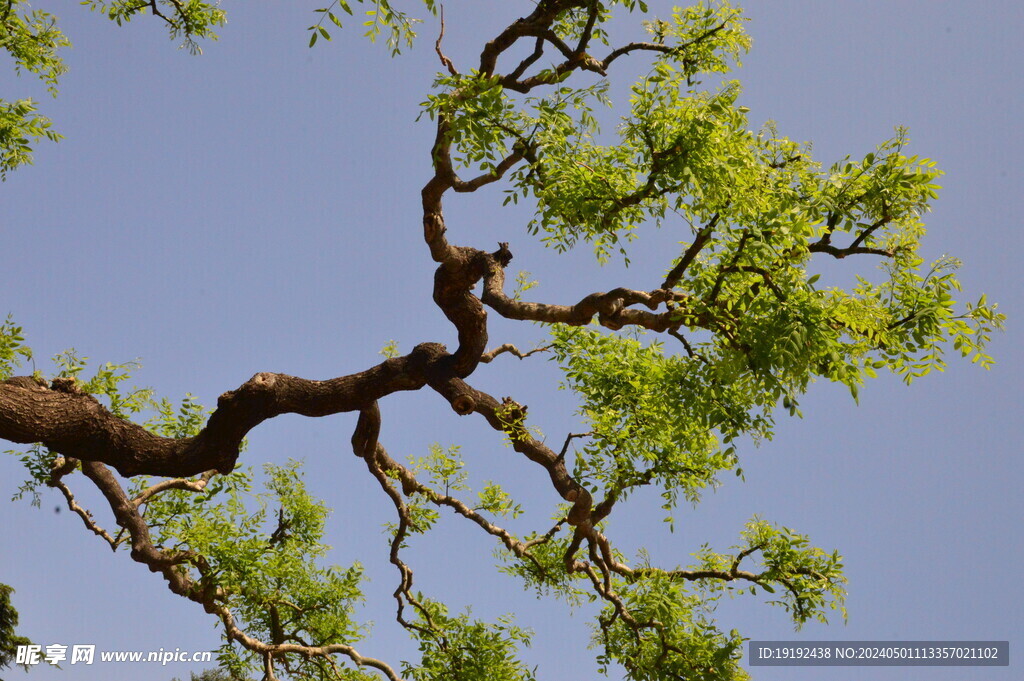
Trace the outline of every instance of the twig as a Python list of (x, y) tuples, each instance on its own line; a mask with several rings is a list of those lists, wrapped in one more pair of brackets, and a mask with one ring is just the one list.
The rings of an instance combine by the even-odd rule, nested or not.
[(490, 363), (499, 355), (506, 353), (512, 354), (521, 360), (536, 353), (545, 352), (549, 350), (554, 346), (551, 344), (539, 347), (526, 352), (522, 352), (514, 345), (510, 343), (506, 343), (483, 354), (480, 360), (481, 363)]
[(459, 74), (452, 61), (441, 51), (441, 46), (445, 31), (444, 10), (443, 4), (439, 5), (440, 25), (440, 32), (435, 44), (435, 50), (441, 62), (447, 69), (452, 76), (458, 76)]

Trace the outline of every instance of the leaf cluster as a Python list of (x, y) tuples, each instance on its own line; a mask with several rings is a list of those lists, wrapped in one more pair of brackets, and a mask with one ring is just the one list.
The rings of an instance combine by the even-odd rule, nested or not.
[(511, 616), (499, 617), (495, 624), (472, 618), (470, 611), (452, 617), (444, 604), (422, 598), (421, 628), (417, 634), (421, 659), (417, 664), (403, 663), (403, 672), (415, 681), (534, 681), (535, 674), (519, 660), (517, 654), (520, 647), (528, 647), (533, 633), (515, 625)]

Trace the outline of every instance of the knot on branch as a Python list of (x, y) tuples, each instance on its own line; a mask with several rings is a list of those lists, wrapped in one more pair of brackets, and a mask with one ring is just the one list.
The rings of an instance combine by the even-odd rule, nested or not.
[(604, 77), (607, 77), (607, 73), (602, 62), (585, 52), (581, 52), (574, 55), (571, 61), (572, 65), (577, 66), (583, 70), (594, 72)]
[(77, 378), (73, 377), (60, 377), (53, 379), (50, 386), (52, 390), (69, 394), (83, 394), (83, 390), (78, 384)]
[(619, 314), (624, 307), (624, 299), (617, 297), (609, 300), (604, 303), (599, 310), (598, 319), (600, 324), (612, 330), (619, 330), (624, 326), (624, 322), (620, 318)]
[(452, 400), (451, 405), (454, 411), (461, 416), (468, 415), (474, 412), (476, 406), (476, 402), (473, 397), (467, 394), (460, 394)]
[(502, 399), (502, 404), (499, 411), (499, 414), (503, 421), (510, 425), (519, 426), (525, 421), (527, 415), (528, 407), (518, 403), (510, 397), (507, 396)]
[(508, 242), (499, 242), (499, 249), (490, 255), (499, 263), (502, 268), (507, 267), (513, 258), (513, 255), (508, 246)]

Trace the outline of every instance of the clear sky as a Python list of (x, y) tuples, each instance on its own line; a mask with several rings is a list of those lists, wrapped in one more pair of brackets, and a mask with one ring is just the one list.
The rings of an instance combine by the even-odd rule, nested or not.
[[(16, 171), (0, 189), (0, 316), (11, 312), (41, 359), (72, 346), (96, 362), (143, 359), (136, 381), (176, 400), (189, 391), (206, 405), (261, 370), (322, 379), (365, 369), (392, 338), (405, 350), (422, 341), (454, 342), (453, 330), (431, 301), (432, 263), (422, 242), (418, 191), (429, 175), (430, 125), (414, 121), (438, 65), (431, 49), (437, 24), (426, 23), (420, 49), (394, 60), (352, 30), (310, 51), (305, 32), (317, 3), (224, 3), (229, 23), (201, 58), (176, 50), (153, 20), (120, 28), (68, 0), (36, 4), (56, 13), (74, 45), (58, 101), (48, 101), (34, 82), (0, 68), (0, 91), (8, 100), (33, 93), (66, 140), (39, 148), (34, 166)], [(911, 152), (934, 158), (947, 173), (929, 225), (924, 255), (961, 257), (965, 301), (987, 293), (1010, 318), (990, 347), (998, 362), (991, 372), (960, 362), (907, 388), (890, 376), (867, 385), (857, 408), (844, 387), (818, 383), (803, 402), (804, 419), (780, 421), (776, 440), (742, 452), (746, 481), (731, 479), (696, 509), (682, 508), (673, 535), (661, 524), (656, 495), (625, 507), (611, 528), (628, 554), (641, 544), (666, 563), (684, 562), (704, 542), (726, 549), (753, 513), (809, 534), (817, 545), (844, 553), (849, 580), (849, 624), (809, 625), (797, 634), (783, 612), (748, 598), (721, 607), (720, 624), (755, 639), (902, 640), (1011, 640), (1011, 660), (1024, 640), (1021, 616), (1021, 410), (1021, 218), (1024, 214), (1021, 51), (1024, 11), (1018, 1), (789, 1), (747, 3), (754, 48), (739, 73), (753, 122), (775, 119), (782, 135), (812, 142), (819, 161), (865, 154), (902, 124), (910, 127)], [(0, 581), (14, 585), (24, 633), (40, 643), (95, 643), (100, 650), (213, 650), (220, 642), (213, 620), (123, 553), (113, 554), (49, 493), (40, 510), (7, 501), (23, 477), (16, 457), (0, 455)], [(323, 418), (279, 417), (252, 432), (246, 463), (304, 458), (310, 489), (335, 509), (329, 532), (335, 562), (362, 561), (371, 577), (364, 616), (378, 624), (359, 651), (394, 662), (414, 650), (392, 620), (394, 583), (381, 526), (394, 512), (348, 448), (354, 416)], [(525, 658), (545, 680), (595, 677), (586, 623), (554, 602), (538, 601), (495, 571), (488, 539), (453, 520), (408, 552), (420, 588), (486, 618), (512, 611), (537, 635)], [(596, 267), (587, 253), (559, 256), (534, 244), (524, 228), (528, 214), (500, 208), (499, 187), (471, 197), (448, 197), (446, 207), (452, 241), (485, 249), (509, 240), (519, 268), (540, 280), (534, 299), (564, 303), (619, 285), (648, 289), (664, 270), (664, 249), (687, 237), (681, 224), (643, 234), (631, 267)], [(430, 443), (461, 444), (474, 478), (501, 480), (520, 501), (555, 502), (543, 471), (516, 456), (478, 419), (460, 419), (432, 392), (385, 399), (382, 441), (394, 454), (422, 456)], [(531, 418), (557, 443), (576, 424), (551, 362), (503, 357), (475, 373), (474, 384), (529, 405)], [(1018, 664), (1007, 668), (752, 668), (755, 680), (836, 679), (963, 681), (1019, 678)], [(456, 61), (478, 54), (482, 40), (527, 11), (510, 2), (449, 2), (445, 48)], [(167, 681), (204, 665), (100, 665), (33, 670), (26, 679)], [(531, 344), (539, 329), (500, 322), (492, 315), (492, 341)], [(75, 486), (99, 512), (103, 508), (80, 477)]]

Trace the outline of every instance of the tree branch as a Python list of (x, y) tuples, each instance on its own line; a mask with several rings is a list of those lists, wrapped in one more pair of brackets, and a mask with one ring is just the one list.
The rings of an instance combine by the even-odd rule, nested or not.
[(676, 286), (689, 266), (703, 247), (705, 246), (709, 239), (720, 218), (720, 214), (716, 213), (705, 227), (698, 232), (693, 241), (684, 253), (681, 259), (669, 273), (662, 284), (661, 288), (665, 290), (671, 290)]
[(451, 364), (443, 346), (427, 343), (419, 345), (407, 356), (387, 360), (363, 372), (323, 381), (310, 380), (281, 374), (259, 373), (237, 389), (220, 395), (217, 408), (196, 437), (177, 439), (157, 436), (141, 426), (115, 416), (90, 395), (64, 389), (51, 389), (16, 379), (0, 382), (0, 438), (19, 443), (41, 443), (58, 453), (84, 461), (104, 462), (126, 477), (143, 474), (174, 477), (190, 477), (213, 469), (224, 474), (234, 469), (244, 435), (265, 420), (287, 413), (316, 417), (357, 410), (381, 397), (400, 390), (414, 390), (425, 386), (431, 366)]
[(444, 10), (443, 4), (439, 4), (440, 26), (439, 35), (435, 44), (435, 51), (441, 62), (447, 69), (452, 76), (457, 76), (459, 73), (451, 60), (442, 51), (441, 46), (445, 31)]

